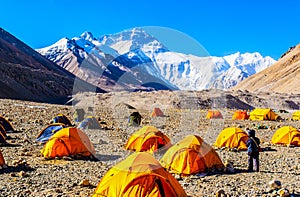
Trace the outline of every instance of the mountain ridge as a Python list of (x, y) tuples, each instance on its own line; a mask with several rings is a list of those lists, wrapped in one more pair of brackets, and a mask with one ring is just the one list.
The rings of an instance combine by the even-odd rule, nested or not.
[[(75, 37), (69, 40), (69, 45), (65, 45), (58, 47), (59, 42), (48, 47), (36, 50), (40, 53), (81, 78), (76, 71), (80, 63), (79, 59), (77, 65), (64, 55), (58, 48), (73, 50), (72, 55), (68, 54), (70, 56), (85, 58), (92, 54), (94, 61), (98, 62), (104, 71), (109, 64), (118, 65), (116, 69), (127, 70), (130, 74), (131, 65), (136, 65), (133, 58), (138, 58), (141, 66), (146, 65), (152, 78), (163, 84), (176, 89), (185, 90), (199, 90), (213, 88), (228, 89), (235, 85), (246, 78), (268, 67), (277, 61), (268, 56), (264, 57), (257, 52), (253, 53), (237, 53), (222, 57), (209, 56), (207, 57), (200, 57), (171, 51), (162, 43), (153, 36), (149, 34), (141, 28), (135, 28), (118, 33), (100, 36), (97, 40), (91, 32), (85, 32), (79, 37)], [(114, 64), (115, 59), (121, 59), (122, 57), (126, 59), (126, 65)], [(93, 85), (103, 86), (103, 83), (93, 81)], [(102, 81), (110, 81), (115, 83), (117, 82), (109, 78)], [(77, 55), (75, 50), (80, 51)], [(70, 40), (76, 42), (72, 44)], [(138, 54), (129, 56), (137, 52)], [(151, 64), (148, 59), (152, 60)]]
[(264, 70), (260, 72), (253, 75), (233, 88), (233, 90), (247, 90), (251, 92), (257, 92), (262, 91), (260, 92), (287, 93), (292, 93), (299, 94), (300, 92), (297, 81), (296, 83), (295, 79), (297, 80), (297, 76), (300, 76), (300, 43), (296, 46), (291, 48), (285, 53), (281, 57), (275, 64)]
[(67, 98), (75, 92), (88, 90), (101, 92), (100, 89), (85, 82), (76, 79), (76, 76), (62, 68), (46, 58), (30, 47), (0, 27), (0, 69), (1, 77), (0, 82), (2, 89), (0, 92), (0, 98), (6, 98), (26, 100), (43, 102), (58, 103), (64, 103), (70, 98)]

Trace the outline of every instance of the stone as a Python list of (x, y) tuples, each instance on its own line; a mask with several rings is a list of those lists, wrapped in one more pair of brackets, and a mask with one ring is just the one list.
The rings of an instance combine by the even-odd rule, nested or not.
[(86, 179), (82, 180), (79, 184), (79, 186), (86, 187), (90, 186), (90, 183), (88, 179)]
[(23, 171), (20, 171), (18, 174), (19, 177), (27, 177), (29, 175)]
[(224, 163), (225, 169), (224, 167), (224, 172), (234, 173), (233, 172), (235, 171), (233, 165), (234, 164), (230, 161), (225, 161)]

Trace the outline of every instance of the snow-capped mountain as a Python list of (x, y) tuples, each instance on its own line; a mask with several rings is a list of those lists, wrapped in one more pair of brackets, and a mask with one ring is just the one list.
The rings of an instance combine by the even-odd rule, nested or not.
[[(150, 83), (152, 88), (157, 89), (157, 83), (163, 89), (168, 86), (170, 89), (195, 90), (214, 88), (228, 89), (234, 86), (239, 82), (248, 77), (270, 66), (277, 61), (268, 56), (263, 58), (259, 53), (237, 53), (222, 57), (216, 57), (212, 56), (206, 57), (200, 57), (193, 55), (180, 53), (171, 51), (153, 36), (149, 34), (140, 28), (135, 28), (115, 34), (102, 36), (97, 39), (89, 32), (84, 32), (81, 36), (70, 39), (64, 38), (51, 46), (37, 50), (42, 54), (51, 60), (57, 63), (81, 78), (101, 87), (109, 81), (111, 84), (120, 85), (119, 89), (137, 86), (143, 86)], [(94, 67), (86, 66), (90, 69), (82, 69), (87, 62)], [(102, 79), (98, 82), (101, 75)], [(107, 77), (104, 80), (102, 76)], [(153, 84), (156, 84), (154, 88)]]
[(51, 46), (36, 50), (46, 57), (74, 74), (78, 77), (95, 85), (103, 88), (109, 91), (118, 90), (133, 90), (140, 89), (144, 90), (163, 89), (169, 89), (176, 90), (178, 88), (164, 78), (153, 64), (152, 60), (141, 50), (132, 48), (127, 52), (123, 54), (120, 54), (110, 46), (103, 44), (99, 40), (95, 39), (90, 32), (84, 32), (81, 36), (70, 39), (64, 38), (60, 40)]
[(140, 49), (149, 57), (150, 57), (151, 53), (156, 53), (168, 51), (168, 49), (154, 37), (143, 30), (144, 29), (138, 28), (132, 28), (134, 29), (124, 31), (116, 34), (110, 35), (106, 35), (102, 36), (98, 39), (101, 43), (102, 44), (110, 47), (117, 51), (118, 51), (119, 54), (123, 54), (133, 50)]
[(229, 65), (228, 69), (224, 69), (224, 72), (220, 75), (218, 77), (214, 82), (212, 86), (216, 88), (227, 89), (228, 89), (234, 86), (239, 82), (252, 75), (259, 72), (272, 65), (276, 62), (275, 60), (268, 56), (264, 57), (262, 56), (258, 53), (257, 52), (253, 53), (248, 53), (240, 54), (239, 52), (234, 54), (226, 56), (223, 57), (224, 61), (228, 63)]

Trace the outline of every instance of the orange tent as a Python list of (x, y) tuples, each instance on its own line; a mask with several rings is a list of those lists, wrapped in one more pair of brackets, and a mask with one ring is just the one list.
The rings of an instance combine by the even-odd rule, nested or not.
[(110, 169), (104, 176), (99, 183), (92, 197), (114, 196), (119, 197), (119, 196), (126, 197), (136, 196), (143, 197), (187, 197), (187, 195), (181, 186), (175, 178), (162, 167), (159, 163), (153, 156), (148, 153), (141, 152), (134, 153)]
[(48, 141), (45, 145), (41, 152), (44, 156), (46, 158), (51, 158), (67, 156), (73, 156), (77, 155), (85, 157), (87, 157), (91, 156), (95, 154), (95, 151), (93, 145), (90, 141), (88, 137), (84, 132), (77, 128), (72, 128), (68, 127), (70, 128), (64, 128), (55, 133)]
[(8, 120), (1, 116), (0, 117), (0, 125), (4, 128), (6, 132), (13, 132), (14, 130), (11, 124)]
[(146, 151), (153, 152), (160, 148), (170, 146), (170, 139), (155, 127), (151, 126), (145, 126), (131, 135), (126, 144), (125, 147), (126, 150), (131, 150), (139, 152)]
[(207, 119), (223, 119), (223, 117), (220, 111), (218, 110), (209, 110), (206, 116)]
[(162, 166), (176, 173), (187, 175), (203, 172), (218, 168), (223, 168), (224, 166), (220, 158), (216, 152), (209, 144), (205, 143), (201, 137), (194, 135), (189, 135), (179, 142), (171, 147), (167, 151), (161, 159), (160, 162)]
[(249, 116), (246, 111), (237, 110), (237, 112), (236, 110), (232, 117), (232, 120), (245, 120), (249, 119)]
[(161, 109), (159, 108), (154, 108), (151, 114), (151, 117), (163, 117), (164, 115)]
[(274, 144), (292, 145), (296, 146), (300, 146), (300, 131), (293, 127), (289, 126), (284, 126), (280, 128), (274, 133), (274, 134), (271, 140), (271, 143)]
[(5, 161), (2, 153), (0, 150), (0, 166), (1, 166), (5, 165)]
[(221, 131), (216, 140), (214, 146), (215, 146), (219, 148), (223, 147), (232, 148), (236, 148), (240, 150), (246, 150), (247, 148), (246, 143), (248, 139), (248, 134), (244, 131), (239, 128), (233, 127), (228, 127), (230, 128), (226, 128), (222, 131)]

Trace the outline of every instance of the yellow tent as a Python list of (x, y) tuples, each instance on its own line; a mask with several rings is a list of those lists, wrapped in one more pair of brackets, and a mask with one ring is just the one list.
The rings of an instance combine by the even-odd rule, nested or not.
[(274, 133), (274, 134), (271, 140), (271, 143), (274, 144), (278, 144), (291, 145), (300, 146), (300, 131), (293, 127), (289, 126), (284, 126), (280, 128)]
[(250, 118), (248, 119), (253, 120), (277, 120), (279, 117), (279, 115), (278, 115), (269, 108), (258, 108), (254, 109), (251, 113), (250, 111)]
[(237, 110), (239, 111), (235, 111), (232, 117), (232, 120), (245, 120), (249, 119), (249, 116), (246, 111)]
[(248, 139), (248, 134), (244, 131), (239, 128), (233, 127), (228, 127), (230, 128), (226, 128), (222, 131), (221, 131), (216, 140), (214, 146), (215, 146), (219, 148), (223, 147), (232, 148), (236, 148), (240, 150), (246, 150), (247, 148), (246, 143)]
[(77, 128), (72, 128), (68, 127), (70, 128), (64, 128), (55, 133), (48, 141), (45, 145), (41, 152), (44, 156), (46, 158), (51, 158), (67, 156), (76, 156), (89, 157), (95, 154), (94, 146), (93, 145), (90, 141), (88, 137), (84, 132)]
[(5, 165), (5, 161), (2, 153), (0, 150), (0, 166), (1, 166)]
[(223, 117), (220, 111), (218, 110), (209, 110), (206, 116), (207, 119), (223, 119)]
[(153, 156), (148, 153), (144, 152), (138, 152), (134, 153), (113, 167), (107, 172), (99, 183), (92, 197), (114, 196), (115, 197), (130, 197), (134, 196), (145, 197), (186, 197), (187, 195), (181, 186), (175, 178), (162, 167), (159, 163)]
[(300, 111), (295, 111), (292, 115), (292, 120), (300, 120)]
[(170, 146), (170, 139), (155, 127), (151, 126), (145, 126), (131, 135), (126, 144), (125, 147), (126, 150), (131, 150), (135, 151), (140, 152), (146, 151), (153, 152), (160, 148)]
[(188, 175), (203, 172), (210, 171), (208, 170), (219, 168), (223, 168), (224, 166), (221, 160), (215, 150), (208, 144), (203, 141), (201, 137), (194, 135), (188, 135), (188, 136), (167, 150), (167, 151), (161, 159), (160, 162), (162, 166), (176, 173), (181, 174)]

